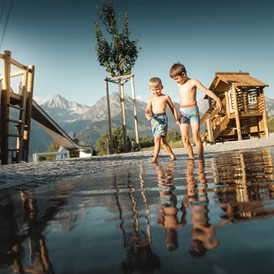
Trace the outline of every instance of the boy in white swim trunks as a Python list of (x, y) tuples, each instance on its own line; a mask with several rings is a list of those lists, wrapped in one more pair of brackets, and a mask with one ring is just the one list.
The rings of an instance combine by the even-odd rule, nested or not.
[(172, 79), (176, 81), (178, 85), (177, 85), (180, 96), (180, 128), (182, 140), (185, 148), (188, 154), (190, 159), (194, 159), (193, 150), (191, 145), (189, 141), (189, 131), (191, 125), (193, 139), (196, 145), (198, 155), (199, 159), (204, 159), (204, 154), (203, 147), (200, 136), (200, 121), (199, 110), (196, 99), (197, 88), (203, 92), (216, 101), (217, 107), (221, 110), (223, 106), (220, 98), (215, 95), (212, 91), (208, 89), (199, 81), (188, 77), (187, 72), (184, 65), (180, 63), (176, 63), (171, 67), (169, 75)]
[(161, 79), (157, 77), (150, 78), (149, 87), (153, 95), (149, 100), (145, 111), (145, 115), (148, 120), (151, 121), (152, 128), (152, 132), (154, 137), (154, 155), (150, 163), (157, 163), (158, 156), (160, 151), (161, 144), (163, 147), (171, 157), (171, 160), (175, 160), (175, 156), (171, 148), (166, 140), (168, 125), (168, 121), (166, 113), (166, 109), (167, 105), (169, 106), (178, 126), (180, 125), (178, 117), (177, 111), (169, 95), (162, 94), (163, 85)]

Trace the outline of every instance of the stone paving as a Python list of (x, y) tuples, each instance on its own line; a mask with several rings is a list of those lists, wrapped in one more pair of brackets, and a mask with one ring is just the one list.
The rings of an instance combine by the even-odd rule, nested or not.
[[(86, 175), (101, 173), (114, 168), (124, 167), (145, 161), (149, 161), (153, 154), (153, 151), (146, 151), (142, 152), (135, 152), (122, 154), (102, 156), (95, 156), (87, 158), (75, 158), (66, 160), (54, 161), (35, 162), (5, 165), (0, 165), (0, 189), (5, 189), (17, 187), (18, 188), (25, 186), (36, 186), (50, 182), (54, 182)], [(236, 150), (239, 151), (249, 149), (256, 149), (264, 147), (270, 147), (274, 146), (274, 133), (272, 133), (268, 139), (257, 139), (220, 143), (212, 145), (204, 145), (205, 156), (212, 153), (225, 152)], [(176, 155), (177, 159), (187, 159), (188, 157), (184, 148), (177, 148), (173, 150)], [(161, 150), (159, 158), (159, 162), (169, 158), (165, 151)], [(195, 146), (194, 148), (193, 148), (196, 153)]]

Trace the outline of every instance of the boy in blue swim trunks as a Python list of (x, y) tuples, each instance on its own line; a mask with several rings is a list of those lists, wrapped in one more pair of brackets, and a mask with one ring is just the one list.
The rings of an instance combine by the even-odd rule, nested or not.
[(204, 153), (200, 135), (200, 121), (199, 110), (196, 99), (197, 88), (203, 92), (216, 101), (217, 107), (221, 110), (223, 106), (220, 98), (210, 90), (205, 87), (200, 81), (188, 77), (187, 72), (184, 65), (180, 63), (176, 63), (171, 67), (169, 75), (172, 79), (176, 81), (178, 85), (177, 85), (180, 96), (180, 128), (182, 140), (185, 148), (188, 154), (190, 159), (194, 159), (193, 150), (191, 145), (189, 141), (189, 131), (191, 125), (192, 131), (192, 136), (196, 146), (199, 159), (204, 159)]
[(171, 157), (171, 160), (175, 160), (176, 158), (171, 148), (166, 140), (168, 125), (168, 121), (166, 113), (166, 109), (167, 105), (169, 106), (178, 126), (180, 125), (178, 117), (177, 111), (169, 95), (162, 94), (163, 85), (161, 79), (157, 77), (150, 78), (149, 87), (153, 95), (149, 100), (145, 112), (146, 117), (151, 123), (152, 127), (152, 131), (154, 138), (154, 155), (150, 163), (156, 163), (159, 155), (160, 149), (161, 144), (163, 147)]

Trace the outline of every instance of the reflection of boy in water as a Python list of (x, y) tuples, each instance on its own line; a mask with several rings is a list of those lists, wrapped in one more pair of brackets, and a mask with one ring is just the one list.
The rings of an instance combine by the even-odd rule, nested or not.
[(174, 165), (174, 161), (168, 163), (165, 171), (157, 164), (155, 164), (156, 169), (158, 174), (158, 181), (160, 196), (160, 206), (158, 209), (158, 225), (166, 229), (166, 246), (169, 251), (175, 251), (178, 247), (178, 238), (176, 229), (181, 228), (185, 225), (186, 221), (185, 220), (185, 209), (179, 222), (177, 214), (178, 213), (177, 202), (177, 197), (173, 192), (175, 188), (172, 183), (173, 176), (171, 167)]
[(191, 206), (191, 210), (192, 214), (191, 220), (193, 228), (192, 231), (192, 235), (193, 239), (191, 248), (190, 249), (190, 254), (194, 257), (200, 257), (205, 255), (206, 251), (212, 249), (216, 248), (219, 244), (219, 240), (214, 237), (215, 233), (214, 226), (209, 224), (208, 211), (208, 207), (207, 186), (207, 182), (205, 177), (204, 168), (204, 160), (198, 160), (198, 167), (197, 171), (199, 184), (197, 189), (193, 172), (194, 168), (194, 161), (189, 159), (186, 174), (187, 187), (188, 197), (188, 201)]

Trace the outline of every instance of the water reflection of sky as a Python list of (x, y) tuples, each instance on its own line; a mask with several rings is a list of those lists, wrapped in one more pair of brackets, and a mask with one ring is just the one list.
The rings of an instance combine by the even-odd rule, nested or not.
[(0, 195), (0, 273), (196, 273), (200, 271), (206, 273), (273, 273), (274, 237), (273, 231), (274, 199), (273, 161), (274, 149), (264, 149), (207, 155), (204, 161), (194, 160), (178, 160), (174, 162), (162, 162), (154, 165), (148, 164), (147, 160), (129, 168), (110, 170), (100, 175), (79, 178), (52, 184), (48, 183), (32, 189), (19, 188), (2, 191)]

